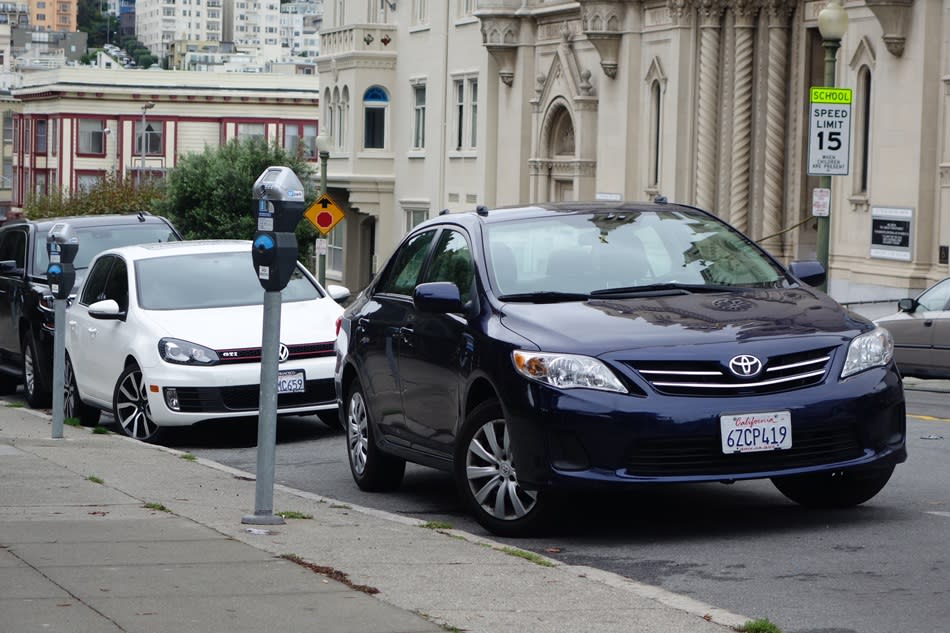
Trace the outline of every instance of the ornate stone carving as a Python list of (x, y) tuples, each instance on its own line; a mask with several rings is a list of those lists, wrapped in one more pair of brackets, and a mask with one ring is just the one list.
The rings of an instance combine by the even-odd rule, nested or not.
[(883, 30), (883, 40), (888, 51), (893, 55), (898, 57), (902, 56), (911, 19), (914, 0), (866, 0), (866, 5), (875, 15)]
[(605, 74), (612, 79), (617, 76), (619, 46), (621, 38), (623, 4), (615, 0), (579, 0), (581, 7), (581, 26), (585, 35), (598, 52), (601, 59), (601, 66)]
[[(790, 10), (789, 3), (784, 0), (770, 0), (767, 8), (769, 16), (768, 67), (766, 106), (765, 162), (763, 202), (762, 235), (769, 238), (778, 234), (783, 223), (783, 212), (786, 128), (788, 33)], [(783, 240), (779, 235), (774, 244), (780, 248)]]
[(518, 43), (520, 36), (520, 20), (514, 16), (481, 14), (480, 15), (483, 44), (498, 66), (500, 80), (507, 86), (512, 86), (514, 78), (514, 70), (518, 49)]
[(702, 19), (700, 31), (699, 70), (699, 80), (697, 113), (696, 202), (698, 206), (708, 209), (715, 207), (715, 196), (717, 177), (717, 147), (719, 135), (718, 118), (720, 75), (721, 18), (724, 9), (722, 2), (715, 0), (702, 0), (699, 7), (699, 12)]
[(736, 22), (735, 27), (735, 62), (733, 118), (730, 190), (730, 222), (741, 231), (748, 231), (748, 218), (750, 186), (751, 144), (751, 119), (753, 88), (754, 12), (756, 8), (749, 0), (738, 0), (734, 6)]

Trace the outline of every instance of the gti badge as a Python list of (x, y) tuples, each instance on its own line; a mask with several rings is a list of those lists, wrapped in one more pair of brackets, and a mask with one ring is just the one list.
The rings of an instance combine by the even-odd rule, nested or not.
[(739, 355), (732, 358), (729, 362), (729, 368), (736, 376), (744, 378), (754, 377), (762, 371), (762, 363), (757, 357), (750, 355)]
[(278, 358), (278, 362), (282, 363), (289, 359), (289, 351), (288, 347), (284, 344), (280, 342), (279, 349)]

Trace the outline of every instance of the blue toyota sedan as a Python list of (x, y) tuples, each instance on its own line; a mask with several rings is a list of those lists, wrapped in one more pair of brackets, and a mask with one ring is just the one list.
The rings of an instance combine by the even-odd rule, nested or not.
[(885, 486), (896, 465), (906, 459), (904, 395), (889, 334), (809, 285), (822, 282), (825, 271), (815, 262), (797, 262), (787, 270), (748, 238), (706, 211), (661, 201), (650, 203), (563, 203), (439, 215), (410, 231), (372, 282), (344, 312), (337, 341), (336, 392), (346, 432), (348, 458), (354, 480), (363, 491), (391, 490), (399, 486), (408, 461), (452, 472), (465, 503), (484, 527), (502, 536), (532, 533), (550, 518), (557, 492), (595, 487), (769, 478), (788, 499), (810, 507), (848, 507), (868, 501)]

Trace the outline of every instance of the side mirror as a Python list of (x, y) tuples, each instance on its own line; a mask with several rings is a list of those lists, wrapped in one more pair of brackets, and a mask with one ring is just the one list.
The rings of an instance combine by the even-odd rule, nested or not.
[(89, 306), (89, 315), (95, 319), (106, 320), (123, 320), (126, 315), (121, 311), (117, 302), (111, 299), (107, 299), (94, 303)]
[(811, 286), (816, 287), (822, 285), (826, 280), (826, 272), (822, 264), (816, 260), (806, 260), (802, 261), (792, 261), (789, 267), (789, 272), (804, 283)]
[(463, 313), (465, 309), (462, 303), (458, 287), (453, 282), (429, 282), (418, 285), (413, 292), (413, 303), (417, 309), (424, 312), (441, 313), (445, 314), (452, 313)]
[(0, 263), (0, 273), (9, 273), (17, 270), (16, 260), (2, 260)]
[(910, 298), (905, 298), (898, 301), (898, 307), (899, 311), (908, 313), (912, 313), (916, 310), (919, 304), (916, 299)]
[(344, 301), (350, 297), (350, 290), (346, 287), (340, 285), (330, 284), (326, 288), (328, 295), (333, 299), (338, 302)]

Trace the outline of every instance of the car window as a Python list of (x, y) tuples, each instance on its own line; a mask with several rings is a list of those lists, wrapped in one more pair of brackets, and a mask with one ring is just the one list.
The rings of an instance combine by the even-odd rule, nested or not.
[(116, 257), (103, 291), (104, 299), (108, 299), (115, 300), (119, 307), (120, 311), (126, 311), (128, 308), (128, 275), (126, 262), (123, 259)]
[[(26, 232), (21, 230), (9, 230), (4, 233), (0, 242), (0, 261), (15, 261), (18, 269), (25, 269), (27, 238)], [(46, 267), (44, 264), (44, 272)]]
[(550, 218), (505, 221), (486, 225), (486, 248), (491, 258), (505, 258), (505, 265), (491, 264), (493, 285), (500, 294), (526, 293), (552, 291), (587, 293), (601, 289), (634, 287), (662, 283), (764, 287), (780, 286), (786, 282), (784, 272), (755, 245), (723, 223), (705, 214), (676, 209), (667, 211), (620, 211), (612, 213), (564, 213)]
[[(258, 305), (263, 303), (264, 292), (255, 273), (248, 251), (178, 254), (139, 260), (135, 263), (135, 271), (138, 303), (144, 310), (176, 310)], [(303, 273), (298, 265), (281, 294), (281, 303), (314, 300), (323, 296), (311, 279)]]
[[(165, 223), (150, 223), (115, 225), (98, 227), (94, 226), (74, 228), (79, 246), (74, 263), (75, 269), (80, 270), (87, 268), (94, 257), (105, 250), (128, 245), (158, 242), (180, 241)], [(48, 265), (48, 254), (45, 248), (37, 248), (34, 255), (35, 269), (39, 271), (45, 271)]]
[(950, 279), (940, 282), (923, 293), (918, 298), (918, 302), (926, 311), (942, 311), (947, 309), (950, 302)]
[(417, 283), (418, 277), (436, 230), (429, 230), (412, 237), (402, 245), (394, 256), (391, 264), (377, 287), (377, 292), (411, 295)]
[(85, 281), (80, 299), (82, 305), (88, 306), (105, 298), (104, 289), (109, 276), (109, 272), (111, 268), (115, 258), (111, 256), (104, 256), (97, 260)]
[(424, 282), (445, 281), (453, 282), (459, 289), (461, 299), (464, 304), (469, 300), (474, 271), (470, 248), (463, 234), (454, 230), (445, 230), (440, 238), (434, 254), (432, 262), (423, 280)]

